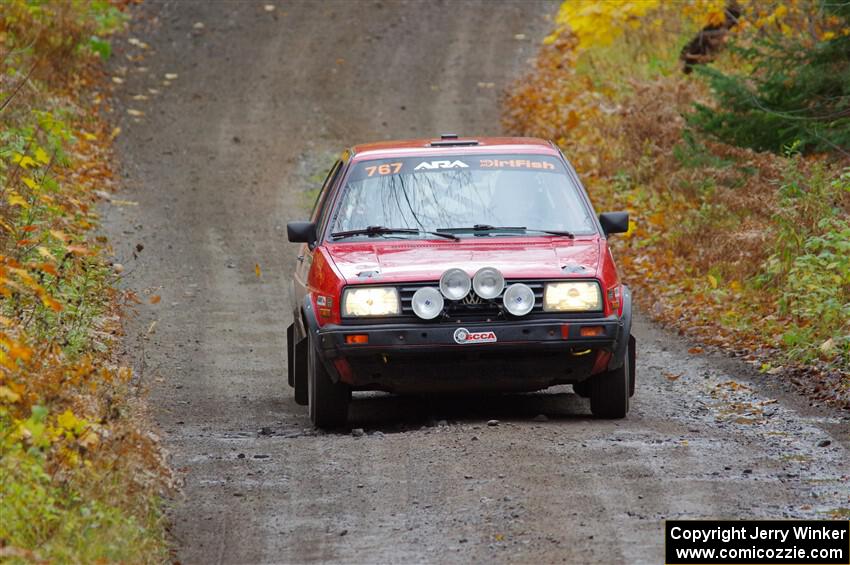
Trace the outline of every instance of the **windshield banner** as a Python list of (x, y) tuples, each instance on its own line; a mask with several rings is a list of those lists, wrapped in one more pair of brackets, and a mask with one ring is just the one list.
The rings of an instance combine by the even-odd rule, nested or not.
[(520, 155), (502, 154), (500, 155), (462, 155), (385, 159), (361, 162), (356, 165), (349, 177), (349, 181), (357, 181), (362, 179), (404, 174), (433, 172), (444, 173), (451, 171), (480, 170), (527, 170), (537, 172), (547, 172), (563, 174), (565, 172), (563, 166), (557, 158), (544, 155)]

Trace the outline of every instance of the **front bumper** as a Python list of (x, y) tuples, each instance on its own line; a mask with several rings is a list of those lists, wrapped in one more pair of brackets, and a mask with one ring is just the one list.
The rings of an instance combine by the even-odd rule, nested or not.
[[(325, 326), (317, 330), (317, 348), (320, 357), (334, 377), (363, 390), (386, 390), (392, 392), (439, 392), (465, 390), (537, 390), (558, 384), (581, 382), (594, 373), (604, 370), (624, 333), (623, 321), (615, 316), (595, 318), (541, 318), (517, 321), (454, 323), (413, 323), (346, 325)], [(458, 330), (489, 341), (478, 343), (456, 338)], [(602, 328), (599, 336), (582, 336), (582, 327)]]
[[(367, 355), (373, 353), (444, 351), (448, 348), (493, 350), (520, 349), (545, 349), (552, 348), (564, 350), (611, 347), (618, 341), (622, 327), (620, 319), (615, 316), (602, 318), (562, 319), (539, 319), (508, 322), (481, 322), (436, 324), (414, 323), (379, 325), (339, 325), (325, 326), (318, 330), (318, 347), (327, 358)], [(459, 329), (464, 329), (473, 334), (494, 334), (496, 340), (483, 342), (467, 341), (460, 344), (454, 336)], [(603, 332), (600, 336), (584, 337), (580, 334), (584, 327), (601, 327)], [(347, 343), (346, 338), (350, 336), (366, 336), (366, 343)]]

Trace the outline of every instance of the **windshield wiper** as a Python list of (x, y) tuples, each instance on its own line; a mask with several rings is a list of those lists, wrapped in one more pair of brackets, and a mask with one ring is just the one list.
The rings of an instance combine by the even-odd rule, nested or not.
[(437, 228), (437, 232), (448, 233), (462, 233), (469, 232), (476, 233), (481, 232), (486, 233), (498, 231), (503, 232), (525, 232), (527, 228), (518, 226), (495, 226), (487, 224), (475, 224), (474, 226), (468, 227)]
[(525, 231), (537, 232), (554, 235), (567, 237), (571, 239), (575, 239), (575, 234), (569, 231), (561, 230), (551, 230), (530, 228)]
[(330, 235), (334, 239), (338, 239), (360, 235), (375, 236), (393, 234), (427, 234), (454, 240), (459, 240), (458, 237), (450, 233), (433, 232), (429, 231), (410, 228), (394, 228), (382, 226), (368, 226), (362, 229), (334, 232)]
[(482, 233), (487, 234), (494, 232), (518, 232), (522, 233), (535, 232), (574, 238), (574, 233), (567, 231), (538, 229), (519, 226), (494, 226), (487, 224), (476, 224), (470, 227), (440, 228), (436, 231), (446, 233), (459, 233), (470, 232), (474, 234)]

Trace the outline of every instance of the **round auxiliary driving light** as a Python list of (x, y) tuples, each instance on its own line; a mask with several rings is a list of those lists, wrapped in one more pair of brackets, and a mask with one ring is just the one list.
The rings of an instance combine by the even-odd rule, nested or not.
[(510, 313), (516, 316), (522, 316), (527, 314), (533, 309), (535, 302), (535, 297), (531, 288), (524, 284), (520, 283), (516, 283), (509, 286), (505, 292), (503, 299), (504, 306)]
[(435, 318), (442, 312), (444, 304), (444, 300), (439, 290), (433, 287), (424, 287), (417, 290), (414, 294), (411, 301), (413, 310), (416, 315), (422, 319), (427, 320)]
[(439, 288), (443, 296), (450, 300), (461, 300), (468, 294), (471, 288), (471, 280), (467, 273), (463, 270), (458, 268), (452, 268), (444, 272), (440, 279)]
[(485, 267), (477, 271), (473, 278), (472, 283), (473, 289), (478, 296), (485, 299), (492, 299), (498, 297), (504, 288), (505, 282), (503, 275), (497, 269), (490, 267)]

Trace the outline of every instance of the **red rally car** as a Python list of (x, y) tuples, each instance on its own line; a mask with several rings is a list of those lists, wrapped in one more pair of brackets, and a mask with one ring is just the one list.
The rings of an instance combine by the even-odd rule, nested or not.
[(592, 414), (604, 418), (623, 418), (634, 390), (635, 340), (630, 334), (632, 309), (630, 290), (621, 283), (607, 242), (609, 235), (628, 230), (627, 212), (596, 214), (572, 166), (553, 143), (533, 138), (462, 138), (445, 134), (440, 138), (364, 144), (345, 151), (326, 177), (309, 221), (291, 222), (287, 226), (289, 240), (300, 244), (292, 288), (293, 322), (287, 330), (289, 384), (294, 387), (296, 403), (309, 406), (310, 418), (317, 428), (345, 425), (352, 391), (377, 390), (403, 394), (463, 391), (532, 391), (570, 383), (578, 395), (589, 398)]

